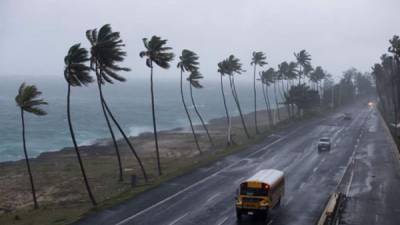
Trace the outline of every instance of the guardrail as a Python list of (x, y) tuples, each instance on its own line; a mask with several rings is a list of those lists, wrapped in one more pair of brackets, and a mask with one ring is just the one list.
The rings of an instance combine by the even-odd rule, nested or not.
[(337, 192), (339, 193), (333, 193), (330, 197), (318, 221), (317, 225), (333, 225), (335, 222), (337, 218), (338, 213), (341, 203), (345, 196), (341, 193)]

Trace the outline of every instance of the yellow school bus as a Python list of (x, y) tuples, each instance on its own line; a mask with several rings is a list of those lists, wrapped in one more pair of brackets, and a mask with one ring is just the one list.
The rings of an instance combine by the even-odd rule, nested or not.
[(279, 205), (284, 194), (284, 173), (281, 171), (273, 169), (269, 169), (258, 171), (257, 173), (240, 184), (236, 199), (236, 211), (237, 219), (240, 220), (243, 215), (259, 215), (266, 218), (268, 214), (269, 209), (273, 208)]

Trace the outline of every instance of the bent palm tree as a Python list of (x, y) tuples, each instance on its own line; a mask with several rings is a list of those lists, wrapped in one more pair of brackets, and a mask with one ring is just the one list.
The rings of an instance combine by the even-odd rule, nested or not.
[(301, 82), (302, 76), (305, 75), (305, 69), (305, 67), (307, 71), (308, 66), (310, 66), (311, 57), (309, 53), (305, 50), (302, 50), (298, 53), (294, 53), (294, 55), (300, 68), (298, 72), (299, 85)]
[(151, 98), (152, 114), (154, 135), (156, 151), (157, 162), (158, 174), (161, 175), (162, 173), (159, 152), (158, 139), (156, 122), (155, 111), (154, 95), (153, 80), (153, 63), (164, 69), (168, 69), (170, 66), (170, 62), (174, 59), (174, 55), (172, 52), (168, 52), (173, 48), (169, 47), (166, 47), (167, 40), (163, 39), (157, 36), (153, 36), (149, 41), (147, 38), (143, 38), (143, 43), (145, 47), (145, 51), (140, 52), (140, 57), (146, 57), (146, 65), (150, 68)]
[(246, 72), (242, 69), (242, 65), (240, 62), (238, 58), (237, 57), (236, 59), (234, 55), (230, 55), (228, 59), (228, 68), (229, 74), (228, 72), (230, 83), (231, 91), (235, 102), (238, 109), (242, 124), (247, 138), (250, 138), (244, 118), (242, 112), (236, 88), (234, 81), (234, 75), (237, 75), (243, 73), (241, 72)]
[(258, 134), (259, 133), (257, 121), (257, 114), (256, 87), (256, 67), (258, 66), (262, 67), (267, 64), (265, 54), (262, 52), (253, 52), (251, 64), (252, 65), (254, 66), (253, 83), (254, 102), (254, 114), (255, 126), (256, 134)]
[(199, 72), (197, 71), (199, 70), (193, 70), (190, 74), (190, 76), (186, 79), (189, 81), (190, 91), (191, 100), (196, 113), (200, 120), (204, 129), (205, 130), (210, 143), (213, 147), (214, 145), (213, 141), (210, 135), (207, 127), (199, 111), (198, 110), (194, 100), (192, 87), (196, 88), (200, 88), (204, 87), (200, 84), (199, 80), (203, 78)]
[(72, 125), (70, 110), (70, 98), (71, 86), (85, 86), (94, 81), (93, 80), (89, 73), (90, 73), (90, 68), (84, 64), (89, 61), (88, 54), (87, 50), (80, 47), (80, 44), (74, 44), (69, 50), (67, 56), (65, 56), (64, 61), (65, 63), (64, 76), (68, 84), (67, 99), (67, 116), (70, 134), (73, 142), (74, 147), (80, 167), (83, 178), (85, 185), (87, 191), (90, 199), (93, 205), (97, 204), (91, 190), (86, 174), (85, 170), (79, 150)]
[(201, 150), (198, 141), (197, 137), (194, 130), (193, 125), (186, 103), (184, 96), (183, 89), (183, 72), (190, 72), (198, 69), (198, 56), (193, 52), (189, 50), (184, 49), (181, 56), (179, 57), (180, 61), (177, 65), (178, 68), (180, 68), (180, 89), (182, 102), (187, 116), (189, 121), (192, 132), (195, 142), (197, 149), (201, 154)]
[(226, 102), (225, 91), (224, 93), (223, 77), (224, 75), (228, 75), (230, 74), (229, 67), (227, 59), (219, 63), (218, 64), (218, 73), (220, 73), (220, 85), (221, 93), (223, 98), (223, 102), (226, 115), (227, 125), (228, 130), (227, 135), (227, 144), (229, 147), (232, 143), (231, 130), (231, 120), (227, 106)]
[(262, 83), (262, 87), (263, 95), (267, 110), (268, 114), (269, 121), (269, 125), (270, 127), (274, 125), (274, 123), (271, 108), (271, 103), (270, 103), (268, 87), (273, 83), (273, 74), (271, 73), (271, 69), (274, 70), (271, 68), (266, 71), (261, 71), (260, 74), (260, 79)]
[(44, 105), (48, 104), (42, 99), (37, 99), (42, 93), (33, 85), (26, 85), (23, 82), (20, 87), (17, 95), (15, 99), (17, 106), (20, 107), (20, 112), (22, 124), (22, 129), (23, 147), (26, 164), (30, 181), (32, 195), (35, 209), (39, 208), (37, 201), (35, 188), (32, 174), (28, 155), (26, 147), (25, 131), (25, 127), (24, 112), (31, 113), (38, 116), (43, 116), (47, 114), (43, 109), (39, 108), (40, 105)]
[(122, 135), (138, 162), (145, 180), (147, 181), (147, 175), (140, 159), (127, 136), (113, 115), (107, 104), (102, 91), (102, 85), (109, 83), (113, 84), (113, 79), (123, 82), (126, 79), (117, 74), (117, 72), (124, 71), (130, 71), (129, 68), (117, 66), (117, 63), (122, 62), (127, 54), (120, 48), (124, 46), (120, 37), (119, 32), (113, 32), (109, 24), (106, 24), (100, 28), (97, 33), (97, 29), (89, 30), (85, 33), (91, 45), (91, 54), (90, 61), (91, 69), (95, 71), (103, 113), (107, 123), (113, 142), (117, 156), (119, 168), (119, 180), (122, 181), (123, 177), (121, 159), (117, 142), (108, 117), (108, 114)]

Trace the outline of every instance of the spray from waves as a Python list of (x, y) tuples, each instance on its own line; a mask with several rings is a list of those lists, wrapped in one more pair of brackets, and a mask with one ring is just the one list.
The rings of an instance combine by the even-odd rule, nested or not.
[(153, 132), (153, 127), (151, 126), (133, 126), (129, 128), (129, 131), (128, 135), (131, 136), (135, 137), (143, 133), (149, 132)]

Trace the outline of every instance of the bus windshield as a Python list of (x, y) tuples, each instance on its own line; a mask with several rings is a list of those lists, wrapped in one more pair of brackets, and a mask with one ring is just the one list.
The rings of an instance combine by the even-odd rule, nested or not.
[(267, 196), (268, 194), (268, 190), (264, 188), (255, 188), (245, 187), (241, 187), (240, 192), (241, 195), (256, 196)]

